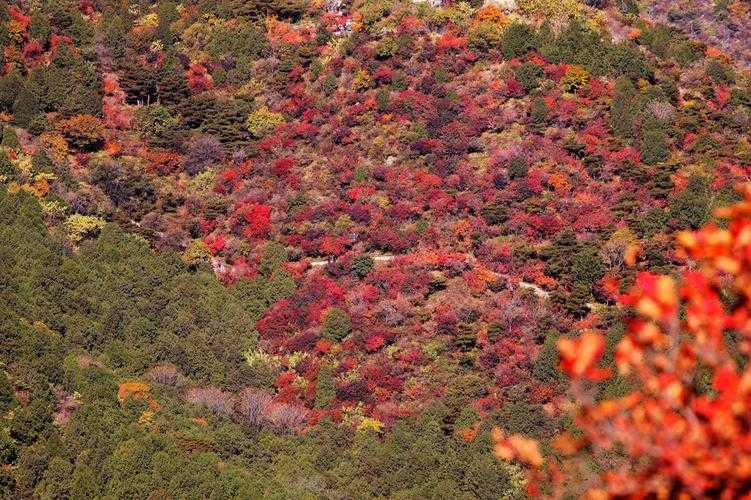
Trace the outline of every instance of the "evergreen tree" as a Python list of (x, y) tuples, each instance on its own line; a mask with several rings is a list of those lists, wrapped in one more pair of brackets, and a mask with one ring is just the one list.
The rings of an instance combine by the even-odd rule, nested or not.
[(159, 74), (158, 80), (156, 83), (156, 90), (160, 103), (164, 105), (176, 105), (181, 103), (190, 98), (190, 93), (182, 64), (174, 54), (170, 54), (165, 60)]
[(149, 104), (157, 101), (157, 85), (155, 71), (151, 68), (141, 63), (134, 54), (126, 55), (119, 67), (119, 82), (122, 89), (125, 93), (127, 102), (134, 104)]
[(333, 373), (329, 366), (323, 366), (319, 371), (316, 379), (315, 396), (315, 407), (321, 409), (329, 407), (333, 401), (336, 394)]
[(249, 110), (247, 104), (239, 100), (233, 99), (231, 100), (218, 102), (215, 112), (207, 116), (201, 127), (201, 131), (207, 135), (211, 135), (219, 139), (222, 143), (231, 148), (235, 149), (248, 143), (249, 137), (244, 125), (247, 114)]
[(2, 146), (16, 151), (20, 151), (20, 143), (17, 135), (15, 130), (11, 126), (7, 126), (2, 129)]
[(616, 81), (613, 99), (611, 104), (610, 121), (611, 127), (616, 135), (623, 139), (632, 139), (634, 131), (634, 121), (636, 117), (636, 91), (631, 81), (626, 77), (619, 77)]
[(114, 14), (110, 16), (104, 16), (102, 28), (103, 38), (104, 43), (112, 57), (116, 59), (122, 58), (125, 54), (126, 50), (126, 44), (128, 29), (125, 22), (119, 14)]
[(172, 23), (178, 19), (179, 15), (177, 9), (177, 3), (172, 0), (160, 0), (157, 5), (158, 24), (156, 37), (161, 40), (165, 48), (168, 48), (172, 46), (175, 40), (170, 27)]
[(25, 84), (18, 89), (17, 96), (13, 105), (13, 113), (14, 123), (24, 128), (28, 127), (34, 118), (43, 111), (43, 105), (37, 94), (31, 91)]
[(352, 327), (349, 315), (341, 309), (337, 308), (331, 308), (325, 315), (322, 327), (322, 333), (323, 337), (333, 341), (339, 342), (349, 335)]
[(217, 102), (214, 97), (206, 93), (191, 96), (179, 102), (175, 107), (176, 110), (181, 117), (181, 128), (185, 130), (193, 130), (200, 129), (208, 117), (216, 113), (218, 108)]
[(45, 46), (52, 31), (46, 15), (39, 9), (35, 9), (31, 15), (31, 20), (29, 26), (29, 37), (33, 40), (37, 40)]
[(12, 112), (14, 103), (18, 96), (19, 90), (24, 86), (24, 80), (18, 70), (14, 70), (0, 78), (0, 111), (7, 112)]

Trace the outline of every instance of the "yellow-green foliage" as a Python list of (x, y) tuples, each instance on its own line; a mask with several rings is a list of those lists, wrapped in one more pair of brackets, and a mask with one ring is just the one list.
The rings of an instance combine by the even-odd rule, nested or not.
[(103, 229), (106, 224), (104, 220), (98, 217), (78, 214), (73, 214), (67, 218), (64, 224), (70, 239), (75, 242), (79, 242), (87, 237), (94, 237)]
[(157, 13), (150, 13), (136, 20), (135, 24), (138, 28), (145, 29), (155, 29), (158, 25), (159, 19)]
[(498, 48), (501, 44), (503, 29), (501, 24), (490, 21), (485, 21), (473, 25), (469, 30), (468, 35), (468, 45), (472, 50), (479, 51), (487, 51), (494, 48)]
[(357, 428), (358, 431), (371, 431), (377, 433), (383, 432), (384, 426), (383, 422), (373, 418), (369, 417), (364, 417), (358, 425)]
[(561, 84), (564, 91), (569, 92), (574, 92), (582, 88), (588, 84), (590, 76), (588, 71), (584, 68), (580, 66), (570, 66), (561, 80)]
[(363, 69), (359, 69), (355, 74), (353, 78), (352, 86), (353, 90), (357, 91), (361, 91), (366, 90), (371, 87), (373, 83), (373, 79), (369, 73)]
[(300, 361), (307, 357), (307, 353), (300, 351), (296, 351), (289, 355), (287, 361), (287, 365), (290, 370), (294, 369)]
[(209, 192), (213, 186), (216, 173), (211, 170), (207, 170), (200, 173), (194, 177), (189, 181), (189, 186), (191, 191), (195, 193), (205, 194)]
[(183, 261), (188, 264), (195, 265), (206, 262), (209, 262), (211, 258), (211, 254), (206, 243), (199, 239), (196, 239), (191, 242), (184, 251), (181, 257)]
[(466, 26), (475, 10), (466, 2), (461, 2), (454, 4), (449, 7), (443, 7), (433, 8), (426, 2), (418, 4), (417, 15), (434, 25), (441, 25), (451, 23), (461, 26)]
[(250, 350), (243, 352), (243, 356), (248, 366), (254, 368), (264, 366), (274, 370), (279, 369), (281, 364), (277, 356), (272, 356), (260, 349)]
[(32, 174), (33, 170), (33, 160), (30, 155), (20, 154), (17, 159), (13, 162), (19, 174), (24, 178), (30, 178)]
[(248, 131), (256, 138), (261, 138), (272, 132), (277, 125), (285, 122), (284, 116), (280, 113), (272, 112), (265, 106), (250, 114), (247, 118), (245, 124)]
[(542, 14), (546, 16), (567, 15), (576, 15), (582, 12), (582, 4), (577, 0), (519, 0), (518, 5), (523, 12), (529, 14)]
[(46, 219), (61, 220), (65, 215), (67, 208), (64, 204), (59, 201), (48, 201), (40, 200), (40, 204), (43, 213)]
[(738, 142), (736, 146), (735, 153), (736, 157), (743, 161), (751, 161), (751, 142), (746, 137), (742, 137)]

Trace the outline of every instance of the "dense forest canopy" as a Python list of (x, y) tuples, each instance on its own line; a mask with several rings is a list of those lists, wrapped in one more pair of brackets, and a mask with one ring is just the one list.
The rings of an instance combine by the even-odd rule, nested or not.
[(751, 166), (751, 4), (746, 0), (671, 2), (660, 0), (251, 0), (18, 0), (0, 3), (0, 469), (0, 496), (13, 498), (486, 498), (639, 496), (738, 496), (751, 488), (748, 452), (746, 309), (747, 187)]

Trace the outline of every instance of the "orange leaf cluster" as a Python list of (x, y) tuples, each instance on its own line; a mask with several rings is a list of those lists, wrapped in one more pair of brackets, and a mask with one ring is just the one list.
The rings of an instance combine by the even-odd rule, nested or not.
[(129, 399), (138, 400), (146, 400), (149, 394), (150, 388), (149, 384), (133, 381), (128, 381), (120, 384), (118, 388), (118, 401), (121, 403)]
[[(583, 432), (582, 440), (563, 435), (553, 445), (564, 454), (575, 454), (582, 447), (597, 450), (620, 449), (626, 458), (600, 477), (600, 483), (590, 491), (594, 497), (607, 498), (614, 496), (670, 498), (737, 498), (751, 491), (751, 367), (743, 361), (751, 352), (751, 185), (741, 186), (745, 201), (717, 213), (730, 221), (725, 229), (710, 225), (698, 231), (681, 233), (678, 238), (679, 250), (690, 264), (679, 279), (648, 273), (640, 273), (632, 290), (620, 298), (620, 302), (634, 312), (626, 334), (616, 347), (615, 360), (620, 374), (628, 378), (635, 390), (623, 397), (596, 402), (586, 381), (598, 376), (596, 365), (604, 349), (604, 337), (590, 331), (577, 339), (563, 339), (558, 344), (562, 359), (561, 366), (573, 379), (573, 393), (580, 406), (575, 415), (577, 425)], [(511, 448), (507, 443), (496, 450), (496, 455), (507, 456)]]
[(493, 442), (493, 453), (497, 458), (505, 460), (517, 460), (529, 465), (536, 467), (541, 466), (544, 461), (538, 445), (537, 441), (518, 434), (506, 436), (502, 430), (498, 428), (493, 428), (491, 435)]
[(558, 340), (557, 346), (561, 354), (561, 368), (572, 377), (582, 378), (586, 378), (590, 380), (601, 380), (610, 375), (608, 370), (595, 367), (601, 358), (604, 351), (605, 345), (604, 339), (602, 335), (596, 332), (586, 332), (576, 339), (564, 338)]
[(491, 4), (487, 4), (478, 10), (475, 15), (475, 19), (477, 23), (485, 22), (489, 22), (503, 25), (509, 22), (507, 18), (499, 8)]

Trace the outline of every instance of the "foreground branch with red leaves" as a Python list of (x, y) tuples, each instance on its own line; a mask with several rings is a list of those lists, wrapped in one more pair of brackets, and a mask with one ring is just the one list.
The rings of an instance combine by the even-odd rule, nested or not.
[(633, 312), (626, 334), (616, 347), (615, 362), (619, 375), (629, 381), (633, 390), (622, 398), (595, 401), (592, 390), (593, 382), (612, 376), (599, 366), (605, 345), (604, 335), (590, 331), (575, 339), (560, 339), (561, 368), (571, 377), (576, 433), (564, 433), (553, 444), (560, 455), (569, 455), (561, 462), (551, 458), (541, 469), (542, 461), (537, 455), (520, 453), (521, 449), (500, 433), (494, 434), (497, 457), (516, 458), (534, 467), (532, 484), (538, 484), (544, 468), (552, 479), (552, 489), (547, 494), (561, 497), (568, 475), (579, 458), (600, 453), (611, 457), (596, 484), (587, 484), (587, 498), (639, 497), (674, 498), (751, 498), (751, 368), (746, 364), (751, 348), (751, 184), (740, 187), (746, 201), (718, 211), (717, 215), (728, 220), (727, 229), (710, 225), (698, 231), (678, 234), (679, 251), (690, 264), (678, 279), (642, 272), (630, 292), (620, 297), (619, 302)]

